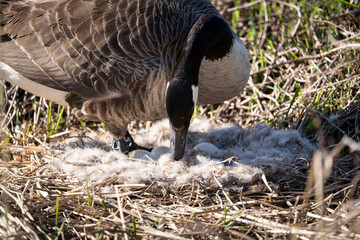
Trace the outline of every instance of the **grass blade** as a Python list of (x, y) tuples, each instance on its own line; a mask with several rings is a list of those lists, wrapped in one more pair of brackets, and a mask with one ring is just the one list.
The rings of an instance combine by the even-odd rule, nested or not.
[(288, 118), (288, 116), (292, 107), (292, 106), (295, 101), (295, 100), (299, 95), (301, 91), (301, 88), (299, 84), (296, 88), (295, 93), (291, 101), (285, 117), (285, 120), (289, 119)]
[(86, 184), (87, 198), (88, 206), (92, 206), (92, 201), (90, 197), (90, 192), (88, 184), (88, 179), (86, 174)]
[(360, 10), (360, 7), (356, 5), (351, 3), (344, 0), (335, 0), (349, 6), (357, 9)]
[(137, 238), (136, 237), (136, 223), (137, 219), (132, 218), (132, 223), (133, 233), (133, 237)]
[[(102, 217), (101, 215), (99, 220), (98, 227), (98, 231), (101, 229)], [(96, 240), (98, 240), (100, 236), (100, 234), (98, 233), (96, 233)]]
[(102, 198), (102, 204), (105, 212), (106, 211), (107, 213), (107, 208), (106, 203), (104, 198)]
[(56, 124), (55, 129), (53, 133), (54, 134), (56, 134), (57, 131), (61, 120), (62, 120), (63, 115), (65, 108), (65, 106), (63, 106), (58, 117), (57, 123)]
[(59, 197), (57, 197), (56, 200), (56, 207), (55, 211), (56, 209), (55, 221), (55, 225), (58, 226), (58, 222), (59, 212)]

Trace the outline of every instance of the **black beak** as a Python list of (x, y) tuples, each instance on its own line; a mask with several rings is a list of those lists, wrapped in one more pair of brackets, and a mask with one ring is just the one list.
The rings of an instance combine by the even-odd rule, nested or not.
[(183, 127), (180, 129), (176, 129), (171, 126), (170, 131), (171, 131), (170, 142), (170, 152), (174, 160), (178, 160), (182, 158), (183, 158), (185, 150), (186, 138), (186, 137), (188, 129), (189, 128)]

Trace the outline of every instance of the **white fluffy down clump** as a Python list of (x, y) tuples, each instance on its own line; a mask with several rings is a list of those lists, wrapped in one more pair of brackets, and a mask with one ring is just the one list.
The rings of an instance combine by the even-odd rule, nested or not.
[(112, 179), (125, 184), (146, 183), (155, 181), (165, 184), (179, 185), (196, 181), (204, 182), (216, 180), (223, 185), (230, 181), (237, 184), (251, 183), (265, 173), (268, 178), (279, 175), (297, 174), (292, 165), (304, 159), (309, 160), (315, 148), (307, 139), (301, 137), (297, 131), (275, 130), (266, 125), (258, 125), (250, 129), (244, 129), (238, 126), (223, 124), (212, 125), (208, 119), (194, 119), (189, 130), (185, 158), (179, 161), (172, 160), (169, 153), (169, 134), (168, 119), (157, 122), (147, 131), (143, 130), (133, 136), (137, 144), (145, 146), (154, 146), (152, 152), (141, 150), (130, 153), (129, 157), (119, 152), (111, 151), (109, 145), (111, 141), (110, 136), (94, 132), (83, 138), (72, 137), (61, 143), (57, 143), (52, 146), (57, 156), (48, 160), (51, 167), (66, 173), (69, 177), (84, 181), (86, 177), (96, 183)]

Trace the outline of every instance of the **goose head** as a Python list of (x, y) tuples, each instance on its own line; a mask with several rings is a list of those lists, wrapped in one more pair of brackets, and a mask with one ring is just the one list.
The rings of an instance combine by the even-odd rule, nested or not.
[[(246, 73), (247, 77), (243, 78), (233, 75), (232, 83), (237, 82), (235, 85), (244, 85), (247, 80), (249, 70), (248, 57), (247, 53), (241, 42), (231, 29), (227, 23), (222, 17), (214, 15), (206, 15), (199, 18), (192, 27), (187, 37), (185, 45), (181, 54), (179, 64), (174, 76), (168, 84), (165, 99), (165, 104), (170, 124), (171, 131), (170, 144), (170, 151), (174, 160), (179, 160), (184, 156), (187, 132), (189, 127), (194, 108), (197, 103), (199, 90), (198, 85), (200, 68), (203, 61), (208, 61), (221, 64), (223, 59), (227, 59), (225, 63), (229, 63), (229, 56), (233, 58), (234, 63), (230, 63), (237, 68), (237, 71)], [(222, 88), (218, 85), (225, 79), (212, 79), (212, 81), (218, 81), (216, 88)], [(219, 99), (228, 99), (237, 95), (219, 96)], [(228, 68), (224, 63), (224, 68)], [(239, 53), (239, 46), (241, 50)]]
[(166, 106), (167, 112), (169, 119), (171, 136), (170, 139), (170, 152), (172, 156), (175, 160), (179, 160), (184, 156), (187, 132), (190, 125), (190, 121), (194, 111), (194, 108), (197, 102), (198, 87), (193, 84), (191, 84), (186, 75), (181, 76), (177, 76), (168, 86), (166, 94)]

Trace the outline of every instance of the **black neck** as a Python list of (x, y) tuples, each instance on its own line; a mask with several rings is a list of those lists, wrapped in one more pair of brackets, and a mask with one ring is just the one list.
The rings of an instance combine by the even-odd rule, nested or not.
[(211, 60), (219, 59), (227, 55), (231, 49), (233, 41), (233, 37), (231, 29), (225, 20), (220, 17), (211, 15), (207, 15), (200, 18), (196, 21), (188, 35), (183, 58), (179, 66), (177, 74), (178, 76), (185, 75), (185, 79), (191, 79), (193, 84), (197, 86), (198, 82), (199, 69), (203, 58)]

